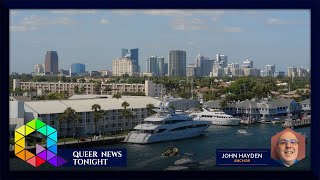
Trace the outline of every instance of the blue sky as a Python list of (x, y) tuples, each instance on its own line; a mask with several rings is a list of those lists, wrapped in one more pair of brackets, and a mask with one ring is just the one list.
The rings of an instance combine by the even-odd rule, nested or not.
[[(261, 68), (268, 64), (276, 64), (276, 71), (287, 71), (287, 66), (301, 66), (310, 68), (310, 56), (311, 51), (310, 42), (311, 35), (310, 24), (310, 10), (178, 10), (173, 10), (10, 10), (10, 72), (31, 73), (35, 64), (44, 64), (45, 53), (49, 50), (54, 50), (58, 52), (59, 60), (59, 68), (67, 68), (73, 63), (82, 63), (91, 65), (92, 70), (112, 69), (112, 60), (121, 57), (121, 48), (139, 48), (139, 62), (142, 71), (145, 71), (145, 61), (148, 56), (156, 55), (165, 57), (165, 61), (168, 61), (168, 51), (178, 49), (187, 51), (187, 64), (192, 63), (199, 52), (204, 56), (213, 59), (217, 53), (227, 55), (229, 63), (241, 63), (247, 59), (254, 61), (254, 67)], [(87, 70), (90, 70), (90, 66), (86, 66)]]

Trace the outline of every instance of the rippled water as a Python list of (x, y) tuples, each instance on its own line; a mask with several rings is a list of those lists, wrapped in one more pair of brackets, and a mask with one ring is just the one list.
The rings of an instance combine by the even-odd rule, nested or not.
[[(127, 167), (117, 168), (78, 168), (66, 167), (54, 168), (49, 164), (45, 163), (38, 168), (35, 168), (17, 158), (10, 158), (10, 169), (14, 170), (87, 170), (91, 171), (94, 170), (113, 171), (118, 170), (133, 171), (138, 170), (149, 171), (161, 171), (173, 166), (175, 161), (181, 158), (185, 152), (197, 154), (193, 157), (200, 162), (198, 166), (189, 167), (185, 170), (249, 170), (310, 170), (311, 166), (310, 151), (311, 138), (310, 140), (310, 127), (295, 129), (295, 131), (304, 133), (308, 136), (306, 147), (306, 157), (298, 163), (289, 168), (283, 167), (216, 167), (216, 149), (239, 149), (243, 148), (254, 149), (270, 149), (271, 137), (277, 133), (283, 130), (280, 124), (255, 124), (248, 126), (212, 126), (208, 128), (206, 134), (202, 136), (170, 142), (165, 142), (146, 145), (128, 144), (124, 143), (104, 146), (98, 148), (123, 148), (127, 149), (128, 165)], [(161, 154), (166, 150), (170, 143), (179, 148), (180, 155), (175, 157), (162, 157)], [(239, 134), (237, 130), (245, 128), (248, 134)]]

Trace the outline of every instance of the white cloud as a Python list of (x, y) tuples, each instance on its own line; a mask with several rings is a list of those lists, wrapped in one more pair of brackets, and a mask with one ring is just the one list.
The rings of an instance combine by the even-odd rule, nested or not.
[(224, 32), (243, 32), (244, 31), (243, 28), (239, 27), (224, 27)]
[(293, 25), (304, 24), (304, 22), (296, 20), (284, 20), (276, 18), (268, 18), (267, 20), (267, 24), (272, 25)]
[(107, 19), (102, 19), (98, 22), (101, 24), (110, 24), (110, 21)]
[(160, 16), (190, 16), (192, 15), (192, 11), (176, 10), (146, 10), (142, 12), (147, 15)]
[(10, 10), (10, 16), (14, 16), (18, 15), (18, 11), (12, 10)]
[(75, 22), (70, 18), (63, 17), (57, 18), (49, 19), (45, 17), (41, 17), (36, 15), (31, 15), (31, 16), (23, 18), (21, 24), (26, 25), (32, 25), (36, 26), (45, 25), (55, 25), (59, 24), (66, 25), (72, 24)]
[(53, 18), (50, 19), (45, 17), (41, 17), (36, 15), (32, 15), (30, 16), (24, 17), (20, 23), (16, 25), (12, 25), (9, 29), (13, 32), (20, 32), (31, 31), (39, 29), (41, 26), (54, 25), (68, 25), (76, 23), (70, 18), (65, 17)]
[(51, 13), (60, 14), (71, 15), (86, 14), (96, 14), (96, 10), (54, 10), (50, 11)]
[(208, 28), (208, 27), (202, 19), (196, 18), (187, 19), (183, 18), (175, 18), (170, 24), (171, 27), (176, 30), (207, 30)]
[(15, 32), (20, 32), (33, 31), (38, 29), (37, 27), (31, 26), (24, 26), (18, 25), (20, 26), (10, 26), (10, 31)]
[(122, 16), (128, 16), (135, 15), (137, 11), (131, 10), (113, 10), (112, 12)]

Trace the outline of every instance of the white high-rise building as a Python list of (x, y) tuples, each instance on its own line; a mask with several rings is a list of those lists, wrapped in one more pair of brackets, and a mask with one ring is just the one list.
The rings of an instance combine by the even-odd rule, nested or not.
[(34, 73), (37, 74), (44, 73), (44, 65), (42, 64), (37, 64), (35, 65), (34, 66)]
[(223, 68), (227, 67), (228, 63), (228, 59), (226, 55), (216, 54), (216, 59), (215, 63), (219, 63), (221, 66), (221, 68)]
[(112, 65), (112, 70), (113, 70), (112, 74), (115, 76), (119, 76), (127, 74), (130, 76), (133, 76), (137, 74), (138, 73), (133, 71), (136, 69), (132, 60), (128, 58), (123, 58), (121, 59), (117, 59), (113, 60)]
[(275, 65), (265, 65), (265, 70), (266, 76), (270, 76), (274, 77), (275, 73), (275, 67), (276, 69)]
[(247, 59), (248, 60), (243, 61), (243, 63), (242, 67), (245, 68), (253, 68), (253, 61), (251, 61)]

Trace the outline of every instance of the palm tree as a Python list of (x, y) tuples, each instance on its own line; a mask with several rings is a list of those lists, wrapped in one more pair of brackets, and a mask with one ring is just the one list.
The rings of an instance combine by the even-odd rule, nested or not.
[(61, 114), (59, 114), (58, 118), (58, 122), (59, 122), (58, 126), (64, 122), (66, 123), (66, 128), (68, 131), (68, 125), (70, 122), (74, 122), (74, 131), (75, 135), (78, 135), (77, 129), (78, 123), (81, 119), (81, 117), (75, 110), (70, 107), (69, 107)]
[(120, 105), (124, 108), (121, 112), (121, 113), (124, 119), (124, 122), (126, 122), (126, 118), (132, 117), (132, 112), (127, 109), (128, 106), (129, 108), (130, 104), (127, 102), (125, 101)]
[(227, 107), (228, 105), (228, 103), (226, 99), (222, 99), (224, 100), (221, 100), (219, 104), (221, 108), (222, 109)]
[(155, 108), (153, 104), (149, 103), (151, 104), (147, 104), (146, 107), (148, 111), (148, 116), (153, 114), (156, 113), (152, 110)]
[(121, 98), (121, 94), (118, 93), (114, 95), (113, 94), (113, 98), (117, 98), (117, 99)]
[(91, 109), (93, 110), (93, 114), (95, 126), (95, 133), (97, 133), (97, 121), (102, 118), (104, 113), (102, 109), (101, 110), (101, 106), (97, 104), (93, 104)]

